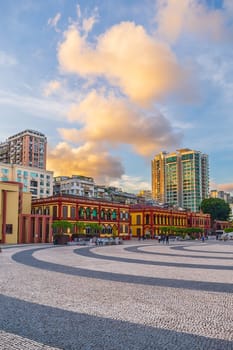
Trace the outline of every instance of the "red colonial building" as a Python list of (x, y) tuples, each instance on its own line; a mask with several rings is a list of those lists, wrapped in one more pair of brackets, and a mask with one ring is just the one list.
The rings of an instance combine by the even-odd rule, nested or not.
[[(33, 200), (32, 205), (32, 214), (43, 214), (52, 216), (53, 221), (65, 220), (71, 223), (82, 222), (86, 224), (86, 228), (88, 231), (88, 223), (94, 223), (102, 226), (102, 234), (115, 234), (123, 237), (129, 236), (130, 228), (130, 223), (129, 206), (124, 204), (117, 203), (109, 201), (99, 200), (92, 198), (79, 197), (67, 194), (65, 195), (57, 195), (45, 198), (37, 199)], [(70, 233), (76, 233), (75, 224)]]
[(199, 228), (203, 229), (206, 235), (210, 230), (211, 224), (210, 215), (208, 214), (188, 212), (189, 211), (171, 209), (167, 208), (162, 208), (158, 206), (148, 205), (132, 205), (130, 209), (131, 223), (131, 228), (132, 236), (135, 237), (150, 236), (151, 238), (157, 236), (161, 234), (161, 228), (166, 227), (187, 228)]

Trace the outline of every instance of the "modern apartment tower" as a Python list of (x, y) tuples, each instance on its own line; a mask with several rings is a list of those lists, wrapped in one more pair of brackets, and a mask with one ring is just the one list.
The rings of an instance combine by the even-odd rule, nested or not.
[(209, 189), (209, 173), (208, 156), (198, 151), (192, 150), (186, 148), (184, 149), (180, 149), (173, 153), (162, 152), (155, 156), (155, 157), (152, 161), (152, 195), (155, 200), (159, 202), (167, 203), (172, 206), (192, 210), (190, 211), (197, 212), (200, 208), (200, 204), (203, 199), (208, 197)]
[(45, 135), (37, 131), (28, 129), (9, 137), (6, 141), (0, 144), (0, 162), (7, 163), (16, 164), (29, 167), (44, 169), (46, 169), (46, 161), (47, 143), (47, 139)]

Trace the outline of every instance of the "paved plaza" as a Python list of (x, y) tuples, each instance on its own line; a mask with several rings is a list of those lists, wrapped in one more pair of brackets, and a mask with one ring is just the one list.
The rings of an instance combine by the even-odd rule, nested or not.
[(199, 241), (189, 242), (172, 242), (168, 245), (159, 244), (156, 240), (140, 241), (135, 240), (116, 246), (66, 246), (36, 245), (4, 247), (0, 255), (0, 349), (9, 350), (59, 349), (90, 350), (161, 350), (233, 350), (233, 242), (208, 241), (203, 244)]

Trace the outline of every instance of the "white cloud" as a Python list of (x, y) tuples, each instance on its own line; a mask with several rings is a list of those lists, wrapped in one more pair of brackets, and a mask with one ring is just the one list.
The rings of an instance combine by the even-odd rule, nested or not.
[(1, 65), (4, 66), (12, 66), (17, 64), (17, 62), (16, 58), (3, 51), (0, 51), (0, 67)]
[(119, 179), (110, 181), (109, 184), (111, 186), (115, 187), (120, 188), (124, 191), (131, 193), (139, 193), (140, 190), (151, 190), (151, 184), (148, 182), (142, 179), (142, 177), (137, 177), (126, 175), (121, 175), (123, 176)]
[(0, 90), (0, 105), (8, 106), (19, 109), (24, 112), (36, 116), (40, 118), (54, 120), (58, 121), (59, 120), (63, 120), (67, 112), (68, 106), (64, 101), (60, 101), (60, 103), (54, 100), (37, 97), (24, 94), (13, 93), (6, 90)]
[(54, 28), (56, 32), (60, 32), (60, 31), (57, 26), (57, 25), (61, 18), (61, 14), (59, 13), (57, 13), (53, 18), (49, 18), (48, 23), (48, 25)]

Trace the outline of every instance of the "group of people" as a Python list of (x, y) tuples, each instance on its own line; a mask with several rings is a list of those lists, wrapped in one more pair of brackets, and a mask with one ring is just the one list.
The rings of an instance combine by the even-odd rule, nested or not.
[(169, 244), (169, 235), (161, 235), (163, 236), (158, 236), (158, 240), (160, 244), (161, 241), (164, 245), (164, 243)]

